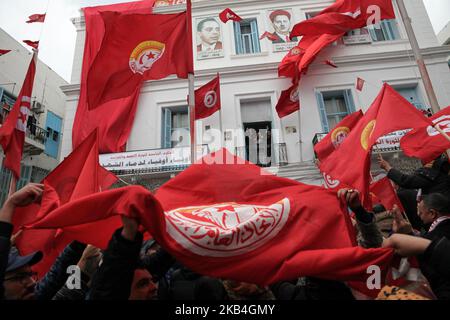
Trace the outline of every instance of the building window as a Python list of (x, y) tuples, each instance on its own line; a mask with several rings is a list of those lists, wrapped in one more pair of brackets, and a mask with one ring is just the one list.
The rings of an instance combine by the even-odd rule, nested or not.
[(190, 145), (189, 115), (187, 105), (182, 107), (164, 108), (162, 114), (162, 148), (186, 147)]
[(398, 28), (397, 19), (392, 19), (390, 20), (384, 20), (377, 24), (370, 25), (366, 28), (368, 29), (372, 39), (375, 42), (396, 40), (400, 39), (400, 36)]
[(412, 85), (414, 86), (403, 87), (399, 87), (395, 88), (396, 91), (413, 105), (419, 110), (424, 112), (428, 110), (429, 108), (423, 101), (417, 85)]
[(333, 128), (349, 114), (355, 112), (355, 108), (354, 101), (352, 95), (351, 90), (338, 90), (336, 91), (316, 92), (317, 99), (319, 107), (320, 114), (323, 130), (325, 132), (329, 132)]
[(239, 22), (234, 22), (235, 43), (236, 47), (236, 54), (252, 54), (261, 52), (258, 29), (257, 21), (254, 17), (253, 19), (246, 19)]

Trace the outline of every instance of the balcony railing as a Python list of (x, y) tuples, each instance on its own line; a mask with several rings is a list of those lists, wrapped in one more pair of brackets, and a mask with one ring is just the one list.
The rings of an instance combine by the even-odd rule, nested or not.
[[(272, 155), (272, 161), (275, 163), (270, 163), (269, 166), (273, 166), (276, 165), (280, 166), (284, 166), (288, 164), (287, 149), (286, 143), (276, 143), (273, 145), (276, 153), (274, 158)], [(245, 146), (241, 146), (239, 147), (235, 147), (235, 155), (243, 159), (246, 159), (246, 148)]]
[(28, 126), (27, 124), (26, 136), (30, 139), (35, 141), (43, 145), (45, 145), (47, 138), (47, 131), (40, 127), (34, 124), (29, 124)]
[[(44, 129), (34, 124), (27, 124), (26, 137), (34, 141), (43, 145), (45, 145), (47, 138), (47, 131)], [(10, 111), (7, 108), (3, 107), (0, 110), (0, 125), (3, 125)]]

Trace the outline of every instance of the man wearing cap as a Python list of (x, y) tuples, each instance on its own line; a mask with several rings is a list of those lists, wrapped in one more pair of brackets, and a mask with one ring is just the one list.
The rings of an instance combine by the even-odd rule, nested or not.
[[(272, 23), (275, 32), (272, 33), (273, 38), (272, 43), (281, 43), (292, 42), (289, 38), (289, 34), (291, 29), (291, 15), (288, 11), (284, 10), (276, 10), (271, 13), (269, 17)], [(293, 38), (292, 41), (297, 41), (297, 38)]]
[(35, 279), (35, 275), (31, 270), (31, 266), (39, 262), (42, 258), (42, 252), (36, 252), (26, 256), (20, 256), (16, 248), (11, 248), (10, 238), (12, 237), (13, 226), (11, 222), (14, 211), (16, 207), (26, 206), (37, 200), (41, 197), (43, 190), (43, 185), (32, 183), (11, 195), (0, 210), (0, 300), (6, 299), (9, 300), (25, 300), (34, 298), (34, 291), (36, 283)]

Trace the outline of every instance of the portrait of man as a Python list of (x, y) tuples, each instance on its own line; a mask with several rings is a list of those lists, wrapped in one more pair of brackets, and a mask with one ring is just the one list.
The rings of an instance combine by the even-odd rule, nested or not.
[(285, 10), (276, 10), (271, 12), (269, 16), (271, 22), (274, 30), (272, 34), (273, 38), (272, 43), (285, 43), (290, 42), (297, 41), (297, 38), (295, 38), (291, 41), (289, 38), (289, 34), (291, 30), (291, 13)]
[(212, 17), (211, 17), (200, 20), (197, 25), (197, 37), (198, 39), (197, 52), (209, 52), (213, 51), (222, 50), (221, 33), (220, 25), (216, 19)]

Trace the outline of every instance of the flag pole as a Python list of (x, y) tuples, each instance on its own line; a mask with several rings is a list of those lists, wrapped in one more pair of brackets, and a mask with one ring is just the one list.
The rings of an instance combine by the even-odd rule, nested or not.
[[(9, 184), (8, 198), (9, 197), (16, 191), (17, 181), (13, 173), (11, 176), (10, 186)], [(11, 172), (12, 174), (12, 171)]]
[(190, 133), (191, 155), (191, 164), (195, 164), (194, 163), (196, 159), (196, 149), (195, 124), (195, 96), (194, 81), (194, 77), (193, 73), (188, 75), (189, 89), (189, 104), (190, 126)]
[[(406, 7), (403, 0), (397, 0), (397, 2), (402, 19), (409, 39), (410, 44), (416, 60), (421, 76), (425, 89), (427, 96), (434, 114), (440, 111), (440, 108), (427, 68), (422, 55), (420, 51), (420, 48), (411, 23), (411, 19), (408, 14)], [(448, 138), (448, 136), (445, 137)]]
[(301, 109), (300, 107), (298, 111), (299, 127), (299, 144), (300, 158), (300, 162), (303, 162), (302, 143), (303, 145), (302, 137), (301, 128), (302, 130), (301, 117)]
[(224, 135), (222, 123), (222, 113), (220, 108), (219, 113), (219, 120), (220, 128), (219, 126), (221, 138), (220, 139), (220, 148), (225, 147), (224, 142)]
[(192, 64), (192, 71), (188, 75), (188, 99), (190, 122), (190, 135), (191, 157), (191, 164), (194, 164), (196, 159), (196, 147), (195, 124), (195, 78), (193, 72), (193, 59), (192, 36), (192, 5), (191, 0), (186, 0), (186, 28), (190, 36), (190, 41), (188, 47), (188, 58)]

